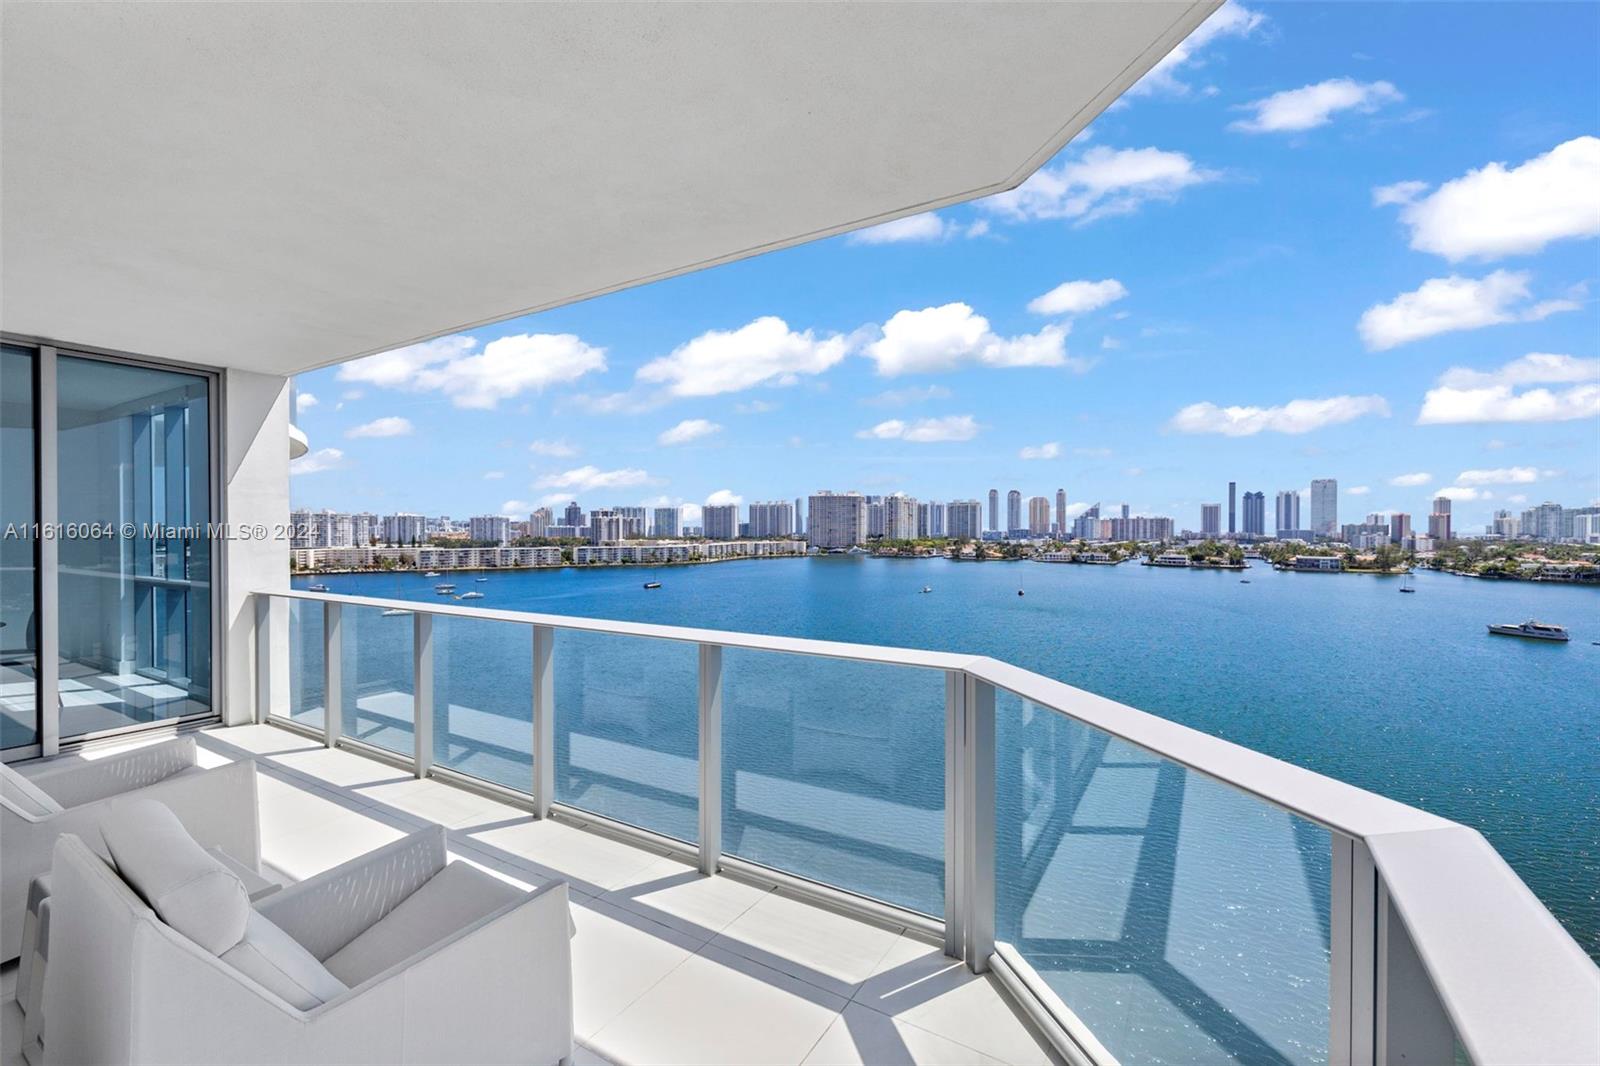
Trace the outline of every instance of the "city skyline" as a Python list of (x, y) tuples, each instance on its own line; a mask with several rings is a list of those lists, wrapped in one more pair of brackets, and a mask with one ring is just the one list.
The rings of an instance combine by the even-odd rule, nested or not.
[[(797, 498), (829, 483), (950, 501), (1026, 485), (1022, 501), (1066, 487), (1068, 508), (1125, 498), (1138, 511), (1196, 522), (1201, 504), (1226, 500), (1225, 483), (1274, 494), (1337, 470), (1340, 513), (1401, 512), (1425, 518), (1440, 493), (1453, 497), (1456, 525), (1473, 529), (1549, 498), (1583, 506), (1600, 497), (1595, 415), (1600, 414), (1600, 311), (1590, 294), (1600, 222), (1600, 138), (1584, 105), (1600, 88), (1591, 63), (1566, 62), (1600, 31), (1596, 9), (1462, 7), (1444, 21), (1426, 8), (1231, 7), (1211, 20), (1217, 29), (1155, 74), (1013, 193), (435, 340), (300, 377), (300, 419), (313, 445), (292, 479), (294, 505), (518, 513), (576, 495), (647, 507)], [(1509, 42), (1552, 59), (1509, 85), (1489, 87), (1477, 76)]]

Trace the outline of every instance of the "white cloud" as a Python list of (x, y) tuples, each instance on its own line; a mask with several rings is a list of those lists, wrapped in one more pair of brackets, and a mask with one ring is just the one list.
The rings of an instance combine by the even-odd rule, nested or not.
[(1108, 216), (1131, 213), (1148, 201), (1172, 201), (1184, 188), (1218, 179), (1221, 174), (1199, 167), (1184, 153), (1153, 148), (1123, 149), (1096, 146), (1054, 168), (1041, 168), (1016, 189), (981, 200), (980, 208), (1013, 220), (1066, 218), (1084, 224)]
[(1114, 454), (1112, 449), (1105, 447), (1079, 447), (1073, 449), (1073, 454), (1081, 457), (1092, 458), (1109, 458)]
[(1582, 359), (1564, 355), (1531, 353), (1488, 372), (1459, 367), (1448, 369), (1425, 395), (1417, 424), (1438, 424), (1569, 421), (1600, 415), (1600, 359)]
[(318, 399), (314, 394), (307, 392), (300, 392), (296, 394), (296, 413), (303, 413), (318, 404)]
[(290, 463), (289, 473), (294, 476), (316, 473), (343, 467), (343, 452), (336, 448), (322, 448), (304, 455)]
[(581, 467), (540, 477), (535, 484), (536, 488), (561, 490), (562, 494), (571, 494), (602, 489), (626, 488), (654, 484), (655, 480), (645, 470), (634, 468), (602, 470), (592, 465), (586, 465)]
[(1503, 163), (1493, 162), (1446, 183), (1424, 198), (1425, 182), (1401, 182), (1375, 191), (1375, 204), (1401, 204), (1400, 221), (1410, 229), (1410, 247), (1435, 254), (1454, 262), (1468, 259), (1491, 260), (1507, 256), (1536, 253), (1554, 241), (1600, 236), (1600, 137), (1584, 136), (1562, 143), (1546, 153), (1509, 169)]
[(915, 420), (910, 422), (897, 419), (888, 420), (857, 433), (857, 437), (868, 439), (901, 440), (917, 443), (932, 443), (965, 441), (973, 439), (978, 433), (980, 427), (971, 415), (959, 415)]
[(510, 517), (520, 517), (528, 515), (540, 505), (532, 501), (520, 500), (507, 500), (502, 503), (499, 514)]
[(489, 471), (484, 473), (483, 478), (485, 480), (502, 480), (505, 476), (503, 471)]
[(741, 505), (745, 501), (742, 496), (727, 489), (713, 491), (705, 500), (705, 506), (714, 506)]
[(1171, 419), (1170, 428), (1182, 433), (1211, 433), (1232, 436), (1248, 436), (1267, 431), (1289, 434), (1301, 434), (1332, 425), (1344, 423), (1368, 415), (1389, 416), (1389, 405), (1380, 395), (1352, 396), (1345, 395), (1321, 399), (1297, 399), (1280, 406), (1232, 406), (1224, 408), (1209, 402), (1196, 403), (1183, 408)]
[(1466, 486), (1451, 486), (1438, 489), (1434, 494), (1435, 497), (1443, 496), (1456, 502), (1469, 502), (1492, 499), (1494, 494), (1487, 490)]
[(1529, 273), (1498, 270), (1479, 280), (1455, 275), (1426, 281), (1416, 290), (1398, 295), (1392, 302), (1372, 306), (1361, 317), (1357, 329), (1369, 350), (1384, 350), (1433, 335), (1519, 321), (1535, 321), (1562, 311), (1578, 310), (1582, 305), (1575, 300), (1551, 300), (1530, 304)]
[(742, 414), (757, 414), (766, 413), (777, 410), (779, 405), (768, 401), (758, 399), (737, 404), (735, 408), (736, 412)]
[(962, 236), (977, 237), (988, 233), (987, 223), (980, 220), (965, 227), (934, 212), (923, 212), (852, 232), (847, 239), (849, 243), (870, 245), (896, 243), (935, 243)]
[(606, 369), (604, 348), (592, 347), (573, 334), (525, 334), (500, 337), (478, 351), (475, 337), (454, 335), (363, 358), (341, 366), (338, 379), (409, 391), (436, 391), (448, 396), (456, 407), (471, 409), (493, 409), (501, 402), (529, 390), (540, 391), (550, 386), (574, 381), (588, 373)]
[(1384, 81), (1365, 83), (1346, 78), (1336, 78), (1290, 90), (1281, 91), (1244, 105), (1243, 109), (1255, 112), (1251, 117), (1230, 124), (1231, 129), (1249, 133), (1298, 132), (1325, 125), (1339, 112), (1354, 110), (1359, 113), (1372, 113), (1386, 104), (1402, 101), (1404, 97), (1391, 83)]
[(1118, 279), (1106, 279), (1101, 281), (1078, 280), (1065, 282), (1029, 302), (1027, 309), (1031, 312), (1042, 315), (1075, 315), (1094, 311), (1126, 297), (1129, 292)]
[(680, 397), (715, 395), (765, 385), (795, 385), (801, 375), (818, 375), (840, 362), (851, 349), (851, 339), (837, 334), (818, 339), (811, 331), (793, 332), (780, 317), (763, 316), (734, 331), (710, 330), (679, 347), (668, 355), (648, 362), (635, 375), (640, 382), (665, 386), (669, 394)]
[(1370, 494), (1370, 486), (1360, 485), (1350, 487), (1346, 491), (1347, 495), (1356, 496), (1362, 496)]
[(1067, 366), (1077, 370), (1087, 369), (1087, 362), (1068, 359), (1065, 346), (1066, 326), (1048, 325), (1035, 334), (1003, 338), (993, 332), (986, 317), (976, 314), (968, 304), (958, 302), (919, 310), (900, 310), (883, 325), (880, 338), (867, 345), (863, 353), (874, 361), (881, 376), (954, 370), (966, 364), (992, 367)]
[(1026, 446), (1021, 449), (1018, 454), (1019, 459), (1026, 460), (1048, 460), (1058, 458), (1061, 454), (1061, 448), (1058, 442), (1048, 442), (1037, 446)]
[(379, 418), (347, 430), (344, 435), (350, 439), (371, 438), (387, 438), (412, 435), (414, 428), (412, 424), (407, 418), (393, 416)]
[(1519, 493), (1507, 496), (1506, 498), (1508, 502), (1519, 504), (1526, 503), (1529, 497), (1525, 494)]
[(1416, 487), (1427, 483), (1432, 480), (1432, 474), (1428, 472), (1417, 472), (1399, 475), (1390, 478), (1388, 483), (1392, 486), (1401, 487)]
[(579, 449), (565, 440), (536, 440), (529, 444), (529, 451), (542, 456), (553, 457), (570, 457), (578, 454)]
[(1458, 485), (1526, 484), (1536, 482), (1540, 475), (1539, 469), (1532, 467), (1508, 467), (1510, 468), (1476, 469), (1462, 471), (1455, 480)]
[(1129, 90), (1128, 95), (1141, 96), (1157, 94), (1186, 95), (1193, 88), (1179, 76), (1204, 66), (1202, 52), (1214, 41), (1227, 37), (1248, 38), (1267, 22), (1265, 16), (1231, 1), (1222, 6), (1175, 47)]
[(684, 420), (662, 432), (657, 439), (658, 444), (668, 446), (686, 443), (718, 433), (724, 428), (718, 424), (702, 418)]
[(910, 386), (900, 389), (884, 391), (861, 401), (870, 406), (896, 407), (949, 398), (953, 395), (947, 387), (936, 385), (927, 386)]

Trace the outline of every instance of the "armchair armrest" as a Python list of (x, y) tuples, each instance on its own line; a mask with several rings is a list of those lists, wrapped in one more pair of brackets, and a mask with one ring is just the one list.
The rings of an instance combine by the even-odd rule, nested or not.
[(65, 808), (70, 808), (143, 788), (161, 781), (196, 765), (196, 745), (193, 737), (186, 736), (96, 758), (87, 758), (77, 755), (52, 759), (26, 775), (29, 780)]
[(437, 874), (447, 862), (446, 830), (439, 825), (419, 831), (334, 868), (283, 889), (257, 905), (255, 910), (287, 933), (321, 961), (329, 958)]

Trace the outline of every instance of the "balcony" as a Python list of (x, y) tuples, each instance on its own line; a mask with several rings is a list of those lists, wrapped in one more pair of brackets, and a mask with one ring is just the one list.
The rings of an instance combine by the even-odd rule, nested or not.
[[(293, 826), (299, 837), (272, 861), (297, 878), (389, 839), (401, 818), (418, 815), (449, 825), (465, 856), (522, 881), (564, 876), (592, 912), (579, 919), (601, 944), (618, 937), (640, 952), (638, 967), (605, 947), (607, 977), (579, 978), (579, 1033), (594, 1054), (629, 1061), (966, 1061), (979, 1054), (1004, 1061), (1181, 1062), (1580, 1062), (1594, 1059), (1600, 973), (1476, 831), (990, 659), (901, 649), (277, 590), (256, 595), (258, 721), (269, 725), (208, 733), (215, 750), (258, 751), (276, 782), (264, 799), (264, 824)], [(750, 1003), (703, 1025), (689, 1024), (709, 1004)], [(648, 988), (608, 990), (619, 974)]]

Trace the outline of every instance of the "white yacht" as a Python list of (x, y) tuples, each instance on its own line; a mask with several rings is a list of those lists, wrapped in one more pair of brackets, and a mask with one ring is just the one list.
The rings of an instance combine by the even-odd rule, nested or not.
[(1491, 624), (1487, 627), (1490, 634), (1522, 637), (1532, 639), (1565, 642), (1571, 639), (1568, 632), (1563, 626), (1530, 620), (1520, 624)]

